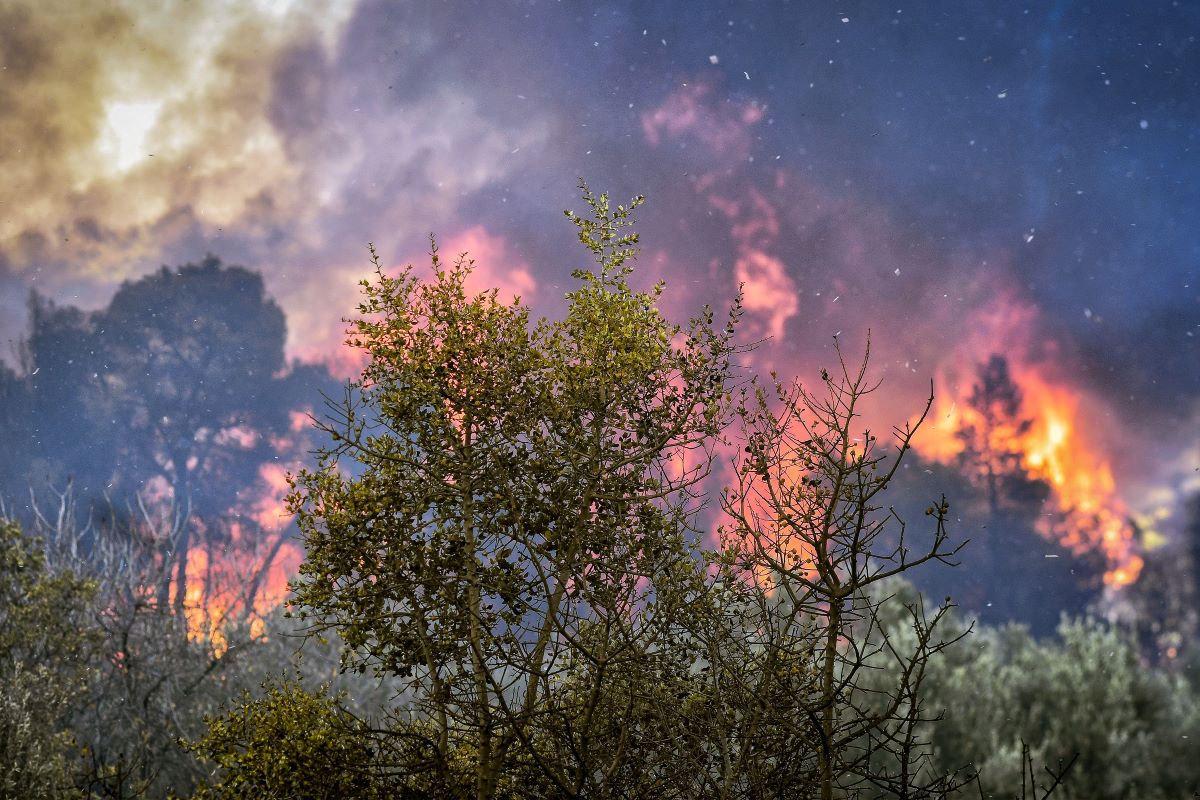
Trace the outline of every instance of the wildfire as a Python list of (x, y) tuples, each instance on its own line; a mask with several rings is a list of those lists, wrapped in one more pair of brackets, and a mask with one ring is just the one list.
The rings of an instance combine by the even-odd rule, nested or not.
[[(1007, 454), (1024, 478), (1046, 483), (1059, 513), (1041, 517), (1039, 532), (1077, 554), (1099, 552), (1107, 561), (1104, 583), (1115, 588), (1134, 583), (1143, 566), (1129, 521), (1132, 513), (1119, 496), (1110, 461), (1093, 443), (1087, 432), (1080, 394), (1046, 379), (1036, 368), (993, 358), (992, 364), (1004, 364), (1016, 393), (1017, 403), (1003, 413), (981, 395), (980, 384), (951, 386), (943, 375), (939, 381), (938, 398), (933, 419), (913, 443), (922, 455), (950, 464), (972, 455), (984, 462), (987, 476)], [(972, 442), (977, 453), (966, 453)]]
[(228, 541), (221, 545), (206, 543), (195, 544), (188, 550), (186, 583), (183, 607), (191, 639), (210, 641), (218, 657), (227, 650), (229, 626), (234, 623), (246, 624), (250, 639), (260, 638), (265, 632), (265, 617), (287, 598), (289, 578), (296, 574), (304, 556), (301, 549), (289, 539), (286, 529), (291, 519), (283, 500), (288, 487), (285, 468), (277, 464), (265, 464), (259, 470), (261, 492), (249, 505), (248, 512), (228, 523)]
[[(243, 529), (235, 523), (233, 528), (236, 544), (228, 549), (204, 546), (190, 548), (188, 556), (188, 575), (184, 601), (184, 610), (190, 639), (210, 641), (218, 656), (229, 648), (228, 634), (230, 625), (236, 623), (245, 624), (248, 636), (254, 640), (265, 634), (265, 617), (286, 598), (288, 577), (296, 572), (303, 556), (298, 547), (286, 542), (280, 545), (247, 549)], [(238, 548), (244, 552), (234, 553)]]

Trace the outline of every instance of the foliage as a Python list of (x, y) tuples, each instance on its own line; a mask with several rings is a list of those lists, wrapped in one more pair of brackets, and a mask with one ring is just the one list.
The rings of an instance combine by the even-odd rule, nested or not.
[(1056, 639), (1037, 641), (1019, 626), (983, 629), (932, 671), (926, 702), (947, 712), (933, 735), (941, 765), (973, 764), (981, 773), (983, 787), (992, 792), (1014, 785), (1021, 774), (1020, 742), (1027, 742), (1034, 759), (1051, 765), (1078, 753), (1080, 759), (1067, 785), (1065, 796), (1084, 798), (1187, 798), (1200, 790), (1200, 775), (1193, 755), (1200, 736), (1200, 693), (1181, 676), (1147, 668), (1129, 637), (1097, 620), (1063, 620)]
[(207, 732), (198, 740), (185, 743), (185, 748), (201, 754), (202, 761), (213, 764), (213, 775), (193, 795), (197, 800), (276, 797), (285, 798), (361, 798), (394, 797), (387, 785), (368, 771), (377, 758), (366, 738), (360, 735), (362, 723), (338, 706), (337, 698), (307, 691), (292, 680), (264, 685), (265, 695), (257, 699), (245, 692), (236, 706), (223, 715), (206, 718)]
[(379, 270), (351, 327), (351, 343), (366, 350), (371, 361), (326, 429), (337, 445), (323, 454), (319, 470), (298, 475), (292, 502), (308, 551), (296, 588), (298, 601), (318, 630), (335, 628), (350, 646), (346, 666), (398, 676), (406, 682), (424, 725), (432, 726), (427, 762), (416, 766), (452, 782), (452, 756), (470, 751), (475, 770), (473, 795), (495, 797), (508, 764), (527, 759), (562, 796), (605, 796), (633, 758), (629, 719), (600, 710), (596, 697), (636, 706), (636, 685), (621, 676), (666, 668), (679, 651), (664, 639), (679, 627), (672, 621), (701, 586), (699, 566), (690, 557), (686, 538), (691, 488), (708, 473), (708, 450), (727, 413), (726, 379), (734, 317), (723, 332), (713, 331), (710, 311), (684, 331), (662, 319), (655, 305), (663, 287), (636, 293), (627, 283), (636, 235), (625, 231), (641, 198), (615, 209), (583, 188), (594, 219), (570, 215), (597, 271), (579, 270), (565, 320), (531, 324), (525, 307), (498, 303), (495, 292), (470, 297), (463, 286), (471, 264), (463, 258), (447, 269), (433, 248), (434, 281), (422, 283), (408, 268), (397, 278)]
[(95, 589), (93, 584), (69, 572), (54, 574), (47, 570), (40, 542), (24, 535), (15, 523), (0, 518), (0, 796), (16, 799), (71, 796), (75, 748), (67, 722), (70, 707), (83, 691), (85, 657), (94, 640), (78, 623)]
[[(25, 589), (20, 589), (21, 602), (6, 597), (1, 613), (29, 616), (36, 607), (46, 612), (32, 625), (5, 627), (5, 631), (34, 627), (61, 652), (77, 637), (86, 644), (61, 655), (26, 649), (0, 654), (0, 672), (18, 670), (32, 690), (55, 688), (53, 664), (66, 664), (62, 674), (76, 675), (69, 694), (53, 706), (58, 729), (71, 732), (77, 745), (69, 765), (73, 783), (85, 796), (106, 798), (163, 797), (169, 793), (188, 794), (203, 771), (194, 758), (177, 747), (176, 739), (201, 735), (204, 715), (215, 714), (242, 690), (252, 688), (290, 662), (299, 641), (272, 617), (268, 637), (254, 630), (242, 619), (205, 606), (205, 596), (191, 597), (181, 614), (172, 603), (160, 604), (154, 589), (171, 564), (154, 558), (157, 541), (172, 542), (178, 535), (172, 524), (191, 524), (177, 514), (145, 515), (132, 538), (128, 523), (118, 527), (78, 520), (73, 493), (61, 491), (58, 506), (37, 507), (33, 529), (39, 541), (27, 537), (30, 559), (43, 566), (46, 577), (62, 582), (75, 575), (85, 576), (86, 593), (56, 593), (43, 604), (27, 604)], [(328, 678), (330, 657), (315, 640), (306, 649), (307, 661), (296, 663), (312, 686)], [(362, 699), (360, 708), (379, 701), (367, 687), (349, 684)], [(194, 635), (220, 624), (220, 638)], [(26, 708), (49, 708), (49, 704), (20, 700)], [(14, 704), (21, 696), (15, 687), (9, 697)], [(48, 674), (45, 678), (29, 679), (35, 672)]]
[(74, 687), (64, 684), (61, 676), (48, 669), (35, 667), (29, 669), (18, 661), (0, 683), (0, 796), (17, 800), (35, 800), (76, 796), (73, 786), (72, 766), (76, 752), (71, 731), (63, 726), (64, 711), (69, 705)]
[[(915, 567), (953, 557), (946, 500), (928, 504), (926, 531), (909, 530), (892, 501), (914, 428), (902, 426), (888, 444), (861, 428), (861, 407), (874, 388), (863, 365), (823, 372), (815, 388), (794, 383), (732, 391), (736, 302), (727, 326), (716, 330), (710, 310), (680, 328), (658, 312), (663, 287), (632, 289), (633, 203), (615, 208), (583, 187), (591, 219), (567, 213), (594, 264), (579, 271), (562, 320), (533, 320), (524, 305), (466, 293), (469, 260), (444, 265), (434, 245), (432, 280), (376, 270), (350, 334), (371, 360), (321, 429), (333, 438), (317, 469), (297, 475), (290, 500), (309, 548), (295, 596), (301, 619), (269, 617), (264, 632), (218, 605), (161, 591), (178, 584), (180, 537), (213, 533), (182, 506), (138, 507), (77, 522), (69, 491), (57, 509), (34, 510), (33, 538), (0, 524), (0, 796), (396, 797), (560, 798), (970, 797), (1027, 787), (1034, 762), (1052, 765), (1080, 753), (1066, 788), (1043, 776), (1037, 795), (1170, 798), (1198, 790), (1188, 747), (1200, 734), (1200, 691), (1182, 677), (1143, 668), (1134, 643), (1097, 622), (1065, 623), (1056, 642), (1039, 642), (1017, 628), (971, 630), (902, 581)], [(713, 462), (734, 420), (740, 435), (717, 549), (700, 547)], [(107, 374), (105, 390), (137, 392), (144, 403), (196, 402), (212, 411), (226, 401), (173, 386), (167, 367), (155, 387)], [(129, 304), (121, 325), (189, 354), (187, 312), (161, 324)], [(994, 363), (981, 373), (978, 403), (1013, 418), (1018, 403)], [(39, 327), (42, 334), (94, 341), (97, 317), (62, 311), (63, 324)], [(168, 272), (122, 290), (145, 300), (183, 275)], [(187, 488), (202, 492), (224, 457), (213, 451), (212, 476), (197, 458)], [(64, 359), (46, 361), (43, 380), (72, 380)], [(0, 370), (0, 392), (36, 390)], [(295, 679), (265, 681), (286, 664), (299, 670)], [(211, 622), (223, 625), (221, 639), (194, 636)], [(218, 444), (194, 433), (188, 449)], [(159, 477), (177, 483), (168, 457)], [(212, 424), (240, 426), (235, 411)], [(128, 424), (158, 424), (138, 411)]]

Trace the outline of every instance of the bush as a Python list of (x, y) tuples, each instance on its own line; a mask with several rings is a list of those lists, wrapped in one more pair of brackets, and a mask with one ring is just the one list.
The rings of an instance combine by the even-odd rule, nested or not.
[(56, 574), (48, 572), (40, 540), (25, 536), (14, 522), (0, 518), (0, 797), (18, 800), (74, 796), (71, 773), (78, 755), (67, 723), (71, 706), (83, 691), (85, 657), (94, 639), (81, 624), (95, 587), (69, 571)]
[(971, 765), (980, 772), (983, 789), (999, 794), (1020, 783), (1023, 765), (1021, 742), (1027, 743), (1034, 761), (1053, 765), (1080, 754), (1068, 783), (1067, 796), (1100, 800), (1135, 797), (1144, 800), (1193, 797), (1200, 787), (1195, 751), (1200, 738), (1200, 696), (1183, 678), (1153, 669), (1142, 662), (1131, 638), (1095, 619), (1062, 620), (1056, 638), (1038, 642), (1021, 626), (980, 629), (943, 661), (932, 666), (926, 701), (947, 714), (932, 734), (941, 768)]
[(265, 686), (266, 695), (256, 700), (247, 692), (226, 715), (207, 718), (207, 733), (196, 741), (183, 743), (185, 747), (214, 769), (193, 797), (222, 799), (279, 797), (323, 799), (394, 797), (383, 780), (375, 773), (376, 758), (361, 722), (338, 707), (337, 699), (308, 691), (294, 682), (287, 681)]

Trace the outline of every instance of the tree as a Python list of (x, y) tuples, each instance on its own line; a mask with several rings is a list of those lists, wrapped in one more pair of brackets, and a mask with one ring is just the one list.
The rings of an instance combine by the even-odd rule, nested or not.
[(665, 321), (655, 307), (663, 286), (637, 293), (627, 285), (638, 235), (626, 230), (641, 199), (615, 209), (582, 186), (592, 219), (567, 213), (594, 262), (594, 270), (577, 270), (565, 320), (532, 324), (519, 300), (503, 306), (493, 292), (471, 297), (463, 289), (471, 264), (464, 257), (447, 269), (433, 244), (433, 282), (420, 282), (409, 269), (389, 278), (374, 255), (376, 282), (365, 282), (361, 317), (351, 322), (351, 343), (366, 350), (371, 361), (324, 429), (337, 444), (323, 453), (318, 470), (299, 474), (291, 501), (308, 549), (295, 597), (317, 630), (335, 628), (348, 644), (347, 666), (400, 676), (414, 701), (413, 723), (394, 728), (422, 756), (413, 766), (453, 788), (457, 761), (470, 762), (472, 797), (497, 797), (513, 764), (524, 763), (561, 797), (606, 796), (630, 768), (633, 725), (621, 712), (639, 703), (633, 674), (666, 671), (677, 654), (660, 645), (701, 584), (700, 566), (690, 558), (687, 537), (694, 488), (707, 473), (713, 439), (727, 413), (726, 381), (736, 307), (725, 330), (715, 331), (708, 310), (685, 331)]
[(225, 714), (207, 718), (207, 732), (195, 742), (184, 742), (187, 749), (202, 754), (202, 759), (216, 768), (193, 796), (196, 800), (277, 797), (297, 797), (334, 800), (406, 797), (384, 779), (377, 778), (362, 767), (376, 758), (365, 737), (355, 734), (364, 724), (337, 706), (338, 698), (307, 691), (292, 680), (265, 684), (266, 694), (258, 699), (244, 692), (239, 703)]
[(1147, 667), (1132, 638), (1095, 619), (1062, 620), (1056, 638), (1038, 641), (1022, 626), (984, 627), (972, 634), (972, 646), (957, 648), (932, 667), (926, 687), (927, 702), (948, 711), (932, 734), (940, 767), (972, 763), (981, 773), (981, 788), (995, 796), (1015, 785), (1026, 767), (1021, 755), (1024, 743), (1034, 759), (1058, 765), (1079, 754), (1067, 788), (1069, 797), (1158, 799), (1191, 797), (1200, 789), (1200, 774), (1193, 755), (1200, 732), (1200, 687), (1181, 676)]
[(964, 448), (957, 458), (959, 467), (985, 495), (987, 512), (972, 555), (972, 565), (978, 567), (962, 577), (976, 603), (985, 595), (996, 600), (1001, 619), (1026, 621), (1040, 634), (1052, 634), (1062, 612), (1081, 613), (1101, 582), (1104, 560), (1073, 553), (1053, 540), (1046, 525), (1045, 505), (1050, 495), (1050, 484), (1026, 474), (1020, 440), (1031, 430), (1034, 420), (1025, 415), (1022, 392), (1012, 376), (1006, 358), (994, 354), (978, 367), (963, 427), (956, 433)]
[[(951, 607), (949, 598), (930, 615), (919, 596), (905, 599), (872, 591), (928, 561), (950, 563), (962, 545), (951, 546), (947, 526), (949, 506), (943, 497), (926, 509), (934, 530), (927, 548), (914, 550), (905, 525), (882, 500), (932, 402), (932, 393), (918, 421), (895, 429), (894, 449), (889, 453), (869, 429), (858, 429), (864, 399), (879, 386), (866, 378), (870, 346), (859, 368), (851, 369), (841, 357), (835, 374), (822, 369), (819, 390), (774, 382), (774, 405), (760, 386), (739, 407), (745, 449), (737, 464), (735, 484), (722, 503), (732, 523), (723, 531), (721, 564), (751, 573), (750, 581), (738, 581), (736, 571), (725, 580), (745, 597), (738, 605), (751, 610), (745, 627), (757, 632), (761, 666), (747, 671), (748, 694), (760, 702), (744, 707), (752, 722), (776, 687), (778, 664), (807, 665), (814, 673), (806, 691), (785, 699), (792, 721), (781, 723), (807, 733), (814, 743), (813, 767), (823, 800), (842, 792), (860, 792), (872, 787), (888, 797), (933, 797), (962, 783), (951, 774), (927, 774), (929, 743), (920, 739), (921, 728), (931, 721), (920, 693), (926, 671), (932, 659), (962, 636), (941, 637), (937, 628)], [(896, 664), (900, 680), (885, 686), (871, 679), (880, 661)], [(880, 621), (894, 612), (904, 615), (906, 637), (892, 636)], [(885, 535), (890, 524), (899, 530), (890, 537)], [(748, 736), (738, 755), (749, 748)]]
[(33, 485), (40, 489), (43, 483), (58, 486), (69, 481), (87, 495), (99, 496), (112, 479), (115, 452), (112, 425), (95, 426), (92, 411), (97, 386), (93, 375), (98, 376), (103, 359), (96, 359), (90, 316), (76, 308), (58, 306), (32, 291), (29, 298), (30, 332), (26, 343), (25, 386), (28, 397), (27, 413), (15, 427), (26, 431), (31, 447), (18, 483), (4, 486), (11, 497), (24, 496)]
[(268, 538), (248, 510), (247, 490), (260, 478), (260, 469), (282, 457), (299, 459), (303, 449), (292, 432), (293, 417), (308, 397), (331, 385), (324, 368), (284, 362), (285, 317), (265, 291), (261, 275), (208, 256), (203, 261), (157, 272), (121, 285), (107, 307), (90, 314), (31, 295), (31, 331), (23, 349), (25, 375), (11, 377), (0, 369), (0, 430), (12, 431), (14, 447), (27, 437), (29, 454), (17, 461), (0, 489), (10, 497), (28, 497), (32, 488), (45, 501), (67, 483), (97, 517), (110, 516), (135, 536), (141, 517), (123, 512), (137, 502), (161, 502), (182, 512), (190, 524), (180, 529), (178, 542), (161, 542), (155, 557), (172, 563), (157, 591), (158, 602), (184, 610), (189, 554), (194, 545), (228, 545), (239, 532), (243, 540)]
[(991, 516), (998, 517), (1002, 508), (1007, 507), (1012, 503), (1016, 494), (1025, 495), (1033, 491), (1033, 505), (1039, 505), (1046, 498), (1046, 488), (1027, 478), (1023, 470), (1023, 454), (1016, 446), (1016, 441), (1030, 431), (1034, 419), (1023, 417), (1022, 392), (1010, 375), (1007, 359), (995, 353), (977, 369), (977, 380), (968, 399), (969, 408), (974, 412), (956, 434), (963, 447), (958, 459), (960, 465), (984, 487)]
[(75, 796), (72, 772), (78, 754), (68, 724), (71, 705), (84, 692), (86, 658), (95, 638), (85, 621), (88, 607), (95, 585), (68, 571), (56, 575), (47, 569), (41, 541), (25, 536), (14, 522), (0, 517), (0, 796), (24, 800)]
[[(264, 292), (261, 276), (239, 267), (225, 267), (211, 255), (200, 263), (162, 270), (135, 282), (124, 283), (94, 323), (94, 346), (105, 363), (97, 378), (101, 420), (107, 418), (119, 433), (114, 452), (121, 473), (131, 482), (162, 478), (176, 504), (211, 522), (237, 504), (237, 490), (255, 480), (258, 465), (272, 458), (271, 435), (288, 430), (287, 407), (273, 401), (275, 375), (285, 368), (283, 353), (285, 324), (283, 312)], [(188, 525), (173, 550), (176, 608), (182, 609), (191, 536)], [(159, 600), (166, 600), (164, 586)]]
[(4, 496), (6, 489), (19, 486), (29, 478), (29, 457), (33, 447), (33, 438), (30, 422), (33, 417), (30, 391), (27, 383), (5, 363), (0, 362), (0, 440), (6, 444), (6, 457), (0, 461), (0, 497)]

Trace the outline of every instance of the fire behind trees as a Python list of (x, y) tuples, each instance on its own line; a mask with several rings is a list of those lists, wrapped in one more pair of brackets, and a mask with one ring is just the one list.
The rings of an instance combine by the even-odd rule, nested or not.
[[(368, 366), (323, 427), (332, 440), (317, 468), (297, 475), (291, 501), (307, 546), (294, 602), (313, 635), (333, 630), (349, 644), (342, 666), (399, 681), (407, 701), (389, 723), (366, 729), (283, 688), (213, 724), (207, 737), (191, 746), (225, 766), (207, 792), (232, 797), (249, 784), (290, 791), (296, 778), (273, 765), (306, 760), (313, 728), (374, 755), (352, 768), (372, 778), (363, 794), (455, 797), (724, 797), (947, 796), (979, 778), (972, 770), (933, 768), (927, 735), (938, 714), (925, 707), (921, 689), (932, 661), (969, 631), (942, 632), (951, 601), (931, 607), (897, 591), (893, 580), (921, 565), (955, 557), (944, 497), (925, 509), (928, 545), (917, 545), (883, 500), (921, 422), (902, 426), (883, 439), (860, 427), (862, 400), (875, 389), (866, 368), (842, 361), (812, 389), (780, 382), (736, 392), (730, 381), (739, 302), (721, 329), (709, 309), (680, 329), (657, 312), (659, 293), (634, 292), (627, 281), (637, 236), (628, 229), (641, 198), (615, 209), (582, 186), (592, 219), (568, 213), (595, 264), (579, 271), (563, 321), (531, 321), (524, 306), (464, 291), (469, 262), (444, 266), (433, 248), (434, 280), (384, 273), (377, 259), (349, 339), (369, 354)], [(721, 499), (727, 522), (713, 551), (693, 526), (717, 445), (735, 416), (745, 451), (733, 461), (737, 479)], [(283, 740), (263, 733), (317, 717)], [(1067, 768), (1058, 769), (1041, 793), (1049, 795)]]
[(920, 449), (899, 477), (898, 508), (909, 514), (917, 508), (915, 497), (937, 485), (956, 499), (955, 523), (971, 544), (959, 556), (963, 569), (918, 576), (918, 583), (931, 592), (951, 594), (961, 606), (988, 623), (1023, 622), (1039, 635), (1052, 634), (1062, 614), (1080, 614), (1100, 596), (1105, 565), (1103, 556), (1093, 551), (1073, 552), (1049, 534), (1046, 518), (1056, 512), (1050, 501), (1053, 486), (1028, 470), (1027, 455), (1021, 444), (1035, 423), (1004, 356), (994, 355), (978, 366), (957, 425), (950, 432), (959, 447), (953, 457), (940, 462), (922, 458)]
[(174, 569), (162, 570), (157, 600), (183, 611), (191, 569), (208, 562), (192, 550), (227, 549), (234, 539), (257, 540), (278, 535), (279, 529), (264, 530), (253, 508), (269, 465), (298, 465), (305, 444), (295, 429), (296, 416), (333, 385), (322, 367), (285, 363), (285, 314), (265, 292), (261, 275), (208, 256), (199, 263), (159, 271), (121, 286), (107, 307), (92, 313), (53, 303), (34, 293), (30, 299), (30, 334), (19, 350), (23, 374), (0, 369), (0, 434), (10, 454), (0, 474), (0, 495), (15, 515), (29, 519), (37, 499), (70, 484), (90, 515), (125, 529), (131, 538), (143, 535), (138, 504), (167, 505), (186, 519), (178, 535), (153, 542), (157, 560), (170, 562)]
[[(623, 263), (637, 237), (620, 232), (633, 208), (613, 210), (584, 190), (596, 219), (573, 218), (599, 269), (581, 272), (567, 320), (530, 327), (523, 308), (464, 294), (462, 261), (422, 286), (407, 274), (369, 284), (357, 339), (373, 358), (328, 432), (336, 437), (323, 468), (301, 475), (294, 499), (310, 548), (296, 600), (318, 625), (346, 635), (342, 666), (378, 673), (400, 690), (393, 717), (374, 726), (325, 695), (284, 681), (212, 718), (202, 736), (177, 702), (270, 640), (239, 637), (237, 647), (195, 649), (185, 636), (178, 601), (164, 602), (160, 587), (179, 580), (188, 562), (159, 557), (157, 578), (121, 582), (96, 608), (103, 622), (102, 673), (112, 680), (92, 701), (136, 725), (133, 697), (156, 709), (154, 735), (141, 728), (136, 776), (122, 752), (109, 752), (87, 790), (104, 796), (108, 780), (126, 797), (153, 781), (179, 733), (219, 770), (184, 765), (173, 777), (181, 787), (205, 774), (203, 792), (224, 797), (322, 787), (363, 796), (714, 796), (813, 795), (948, 796), (978, 773), (962, 765), (985, 756), (1012, 767), (1012, 747), (1030, 728), (1008, 729), (993, 719), (959, 764), (940, 763), (929, 741), (942, 728), (931, 690), (959, 694), (958, 705), (997, 710), (964, 694), (959, 672), (1005, 669), (962, 656), (940, 671), (942, 651), (969, 631), (893, 579), (924, 563), (955, 558), (948, 503), (937, 498), (911, 520), (928, 522), (926, 543), (878, 499), (900, 483), (914, 428), (898, 428), (890, 449), (856, 426), (858, 402), (873, 390), (863, 368), (841, 363), (810, 389), (787, 383), (739, 397), (727, 387), (733, 325), (717, 331), (707, 313), (682, 332), (658, 316), (655, 293), (632, 292)], [(148, 438), (150, 459), (108, 443), (178, 499), (199, 492), (204, 447), (254, 449), (237, 412), (215, 414), (172, 451), (171, 423), (133, 410), (121, 424)], [(733, 414), (741, 419), (745, 448), (723, 507), (729, 521), (717, 550), (703, 551), (692, 526), (714, 438)], [(100, 336), (105, 317), (65, 312), (62, 327), (120, 364), (152, 372), (157, 364)], [(219, 408), (203, 387), (175, 385), (169, 368), (132, 406)], [(39, 550), (7, 527), (13, 594), (30, 595), (40, 578), (21, 572)], [(1094, 656), (1124, 647), (1080, 628), (1081, 666), (1111, 674)], [(118, 372), (94, 389), (99, 407), (139, 377)], [(70, 743), (56, 734), (33, 744), (58, 749), (44, 765), (61, 773)], [(103, 573), (124, 570), (136, 549), (105, 550)], [(1035, 673), (1044, 654), (1019, 641), (1020, 675)], [(201, 377), (204, 347), (168, 348)], [(134, 313), (119, 318), (153, 343), (159, 326)], [(1006, 780), (1024, 782), (1032, 750), (1021, 749)], [(40, 517), (56, 548), (71, 544), (70, 525), (57, 529)], [(1044, 738), (1036, 743), (1038, 761), (1070, 750)], [(330, 468), (337, 457), (353, 457), (362, 469), (344, 473)], [(994, 516), (1003, 507), (997, 480), (985, 506)], [(1100, 771), (1109, 755), (1094, 746), (1084, 757)], [(976, 474), (1003, 476), (1003, 457)], [(1043, 795), (1065, 770), (1061, 765), (1044, 778)], [(21, 381), (10, 376), (6, 393), (20, 396)], [(988, 363), (980, 385), (1003, 373)]]

